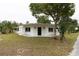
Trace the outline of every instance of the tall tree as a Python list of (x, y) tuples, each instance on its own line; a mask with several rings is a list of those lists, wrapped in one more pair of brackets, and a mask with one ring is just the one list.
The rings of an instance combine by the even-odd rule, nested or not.
[(69, 16), (69, 17), (73, 15), (75, 11), (74, 4), (72, 3), (31, 3), (30, 6), (30, 10), (32, 11), (32, 15), (36, 17), (37, 15), (44, 14), (49, 16), (52, 17), (53, 20), (55, 24), (54, 35), (56, 35), (56, 28), (58, 23), (60, 22), (61, 18), (61, 17), (65, 16), (63, 17), (68, 16)]
[(68, 17), (64, 17), (66, 18), (62, 18), (62, 20), (60, 20), (59, 25), (59, 31), (61, 35), (60, 40), (63, 40), (64, 37), (65, 39), (64, 34), (66, 31), (70, 32), (74, 32), (75, 31), (75, 27), (76, 27), (78, 23), (77, 24), (77, 20), (74, 20)]

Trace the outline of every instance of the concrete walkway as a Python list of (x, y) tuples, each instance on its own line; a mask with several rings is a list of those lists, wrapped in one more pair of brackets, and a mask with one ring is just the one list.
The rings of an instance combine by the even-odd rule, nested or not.
[(73, 47), (73, 49), (69, 56), (79, 56), (79, 36), (78, 36), (76, 41)]

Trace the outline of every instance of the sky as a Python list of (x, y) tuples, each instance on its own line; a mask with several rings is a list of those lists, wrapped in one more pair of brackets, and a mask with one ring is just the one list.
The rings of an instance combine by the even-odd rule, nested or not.
[[(36, 19), (33, 15), (32, 17), (32, 13), (29, 8), (30, 3), (49, 3), (47, 2), (51, 3), (49, 2), (54, 3), (62, 3), (60, 2), (64, 3), (62, 2), (67, 3), (71, 2), (72, 3), (72, 1), (67, 0), (60, 0), (62, 1), (58, 0), (52, 0), (54, 1), (50, 0), (0, 0), (0, 22), (6, 20), (13, 22), (15, 21), (19, 23), (26, 23), (28, 21), (31, 23), (36, 23)], [(72, 17), (73, 19), (77, 19), (79, 23), (79, 4), (77, 0), (76, 0), (74, 1), (73, 1), (75, 4), (75, 10), (76, 10), (73, 16)]]

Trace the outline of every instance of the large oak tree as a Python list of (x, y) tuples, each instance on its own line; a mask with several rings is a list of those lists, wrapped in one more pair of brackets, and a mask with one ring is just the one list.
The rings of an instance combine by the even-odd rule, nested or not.
[(47, 15), (51, 17), (52, 17), (53, 20), (55, 24), (55, 25), (54, 29), (55, 27), (54, 31), (54, 35), (56, 35), (56, 29), (57, 25), (60, 21), (62, 17), (67, 17), (65, 16), (70, 17), (74, 14), (75, 10), (74, 5), (73, 3), (31, 3), (30, 6), (30, 10), (32, 11), (32, 15), (35, 16), (42, 14)]

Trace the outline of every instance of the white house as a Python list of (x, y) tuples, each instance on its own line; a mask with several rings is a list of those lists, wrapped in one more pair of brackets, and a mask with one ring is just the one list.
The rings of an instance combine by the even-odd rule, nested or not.
[[(16, 32), (20, 35), (22, 35), (30, 37), (53, 37), (54, 35), (54, 25), (52, 24), (29, 24), (29, 23), (25, 25), (21, 25), (19, 26), (19, 30)], [(56, 34), (58, 37), (59, 34), (58, 29), (56, 29)]]

